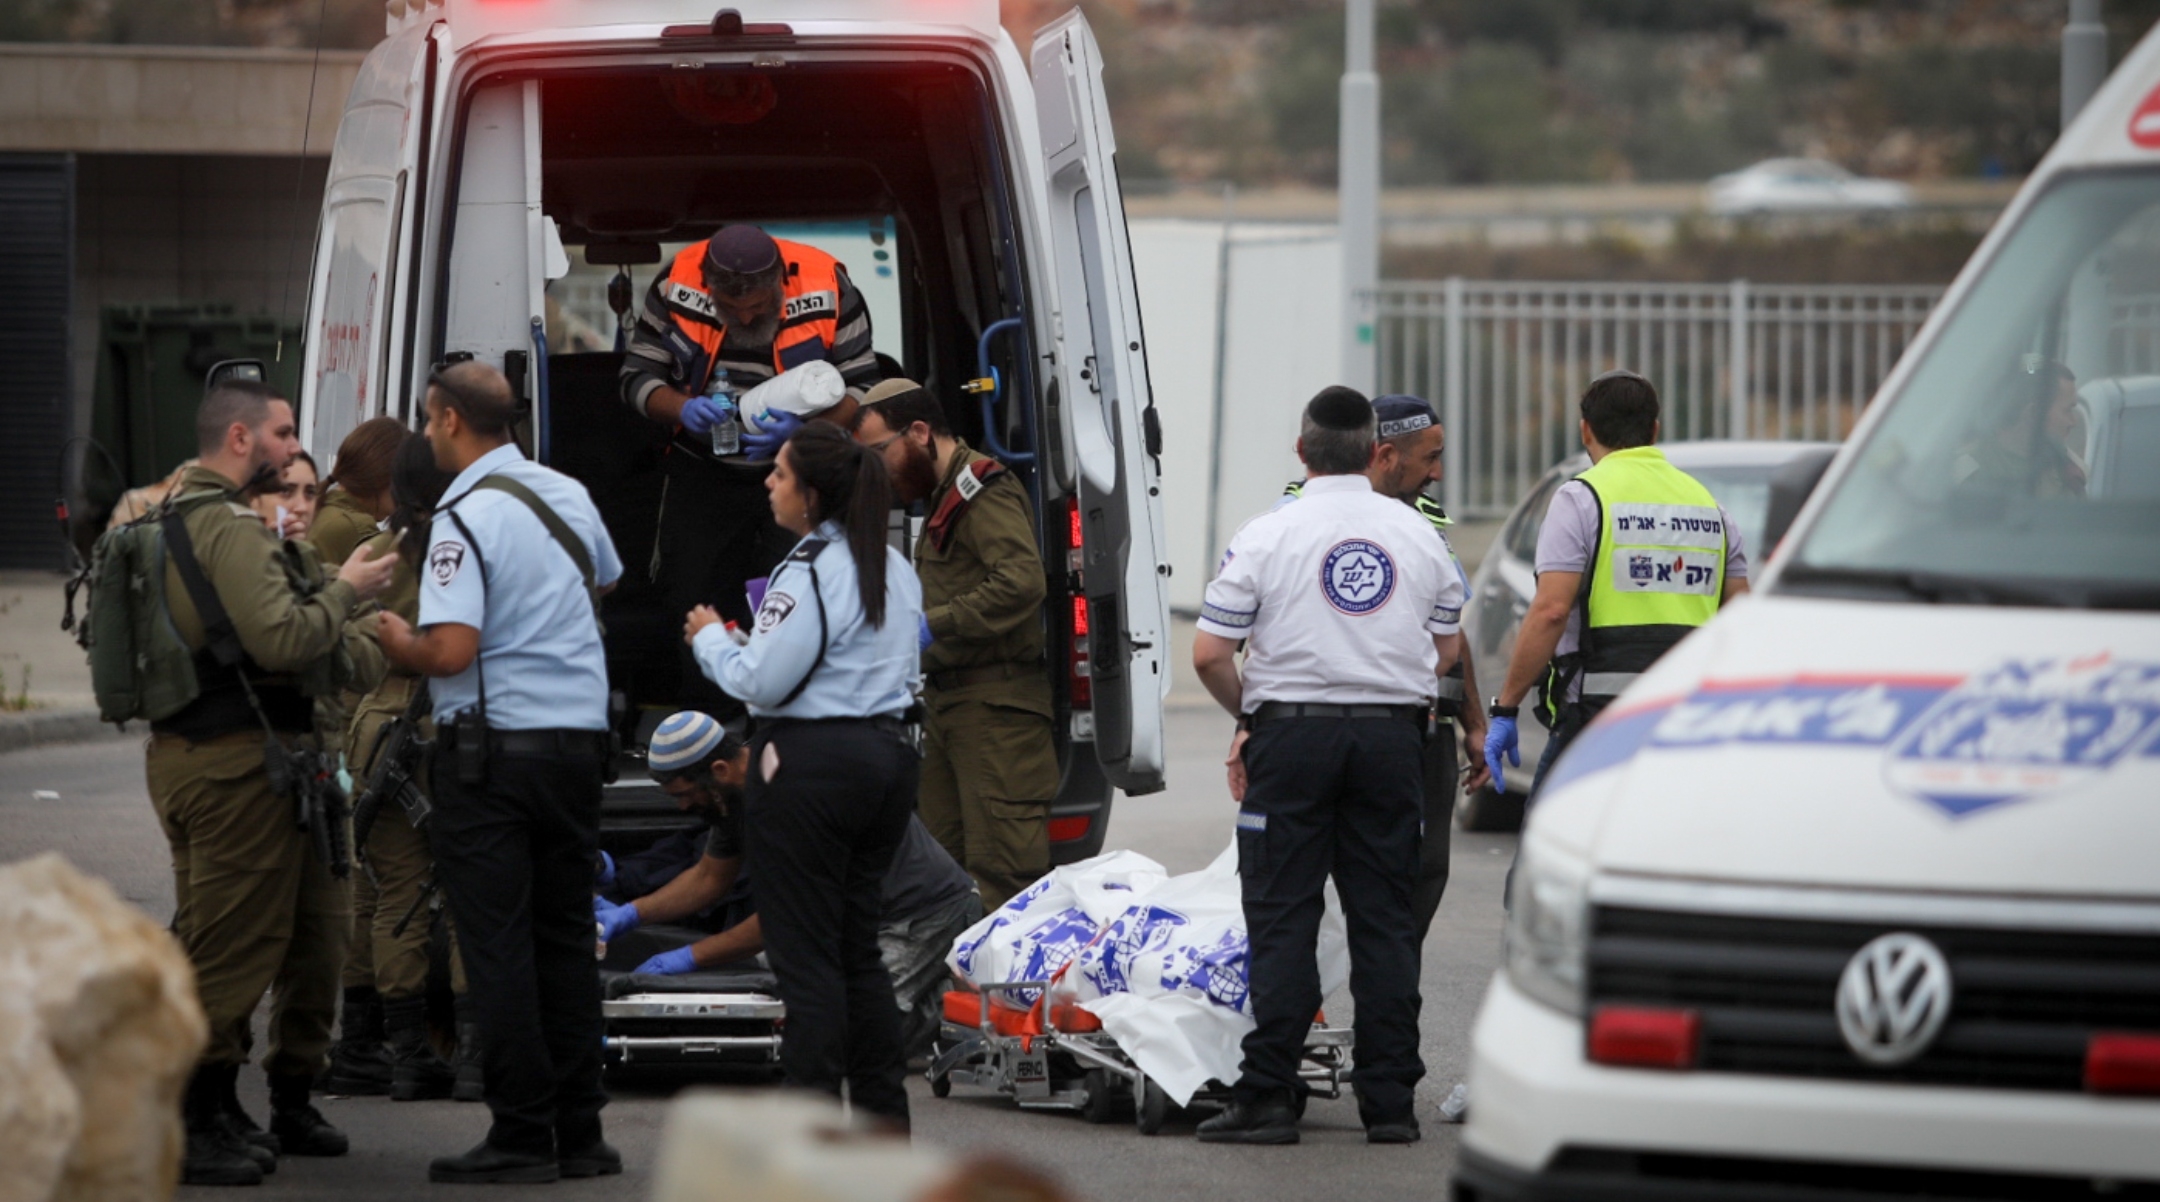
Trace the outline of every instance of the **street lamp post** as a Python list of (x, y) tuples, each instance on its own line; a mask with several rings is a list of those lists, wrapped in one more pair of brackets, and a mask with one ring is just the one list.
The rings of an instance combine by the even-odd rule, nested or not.
[(2107, 31), (2101, 20), (2101, 0), (2070, 0), (2068, 21), (2062, 32), (2060, 114), (2061, 129), (2065, 130), (2098, 90), (2107, 75)]
[(1338, 195), (1343, 287), (1341, 383), (1371, 395), (1378, 382), (1374, 331), (1375, 295), (1379, 272), (1378, 211), (1380, 184), (1379, 82), (1374, 68), (1375, 0), (1347, 0), (1346, 63), (1340, 86), (1339, 170)]

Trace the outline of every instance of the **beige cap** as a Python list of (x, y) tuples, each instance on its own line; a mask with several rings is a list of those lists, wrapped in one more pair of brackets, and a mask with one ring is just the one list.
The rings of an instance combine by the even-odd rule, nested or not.
[(861, 403), (865, 406), (875, 405), (902, 395), (923, 390), (922, 386), (914, 381), (899, 377), (893, 377), (879, 382), (865, 393)]

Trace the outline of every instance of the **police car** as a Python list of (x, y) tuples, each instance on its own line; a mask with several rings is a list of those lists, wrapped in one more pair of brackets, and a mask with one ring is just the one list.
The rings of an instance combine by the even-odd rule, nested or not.
[[(682, 614), (665, 612), (648, 573), (662, 491), (659, 461), (667, 436), (616, 397), (621, 354), (577, 319), (578, 286), (640, 272), (622, 296), (633, 304), (667, 254), (728, 222), (753, 221), (841, 255), (870, 303), (881, 361), (949, 398), (978, 398), (958, 432), (1011, 465), (1034, 494), (1051, 590), (1045, 609), (1064, 783), (1050, 815), (1053, 857), (1063, 863), (1101, 848), (1113, 786), (1137, 795), (1162, 788), (1169, 642), (1159, 440), (1096, 43), (1077, 11), (1050, 23), (1023, 49), (1002, 30), (996, 0), (747, 0), (388, 0), (386, 39), (367, 56), (345, 107), (333, 151), (312, 272), (300, 411), (302, 439), (323, 462), (357, 421), (388, 413), (419, 426), (429, 365), (462, 354), (501, 366), (533, 415), (518, 431), (527, 451), (589, 486), (629, 569), (605, 606), (611, 682), (649, 722), (671, 709)], [(610, 796), (611, 838), (677, 821), (657, 791), (630, 777)]]
[(2160, 38), (2147, 36), (2052, 151), (1967, 265), (1812, 496), (1753, 591), (1646, 673), (1558, 762), (1527, 825), (1514, 884), (1505, 955), (1475, 1025), (1469, 1120), (1454, 1198), (2094, 1198), (2160, 1192), (2160, 661)]

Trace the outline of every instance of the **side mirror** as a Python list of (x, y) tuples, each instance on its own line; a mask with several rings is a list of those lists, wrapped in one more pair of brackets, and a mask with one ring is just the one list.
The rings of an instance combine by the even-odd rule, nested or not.
[(1769, 500), (1764, 531), (1764, 547), (1756, 551), (1759, 561), (1768, 559), (1779, 545), (1836, 455), (1838, 447), (1813, 449), (1782, 466), (1771, 476)]
[(236, 379), (249, 380), (260, 383), (266, 379), (266, 367), (260, 359), (229, 359), (220, 361), (213, 365), (205, 375), (204, 390), (206, 394), (227, 380)]

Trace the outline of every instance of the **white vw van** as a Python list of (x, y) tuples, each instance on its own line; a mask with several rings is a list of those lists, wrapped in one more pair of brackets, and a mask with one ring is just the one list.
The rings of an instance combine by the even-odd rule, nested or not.
[(2160, 37), (2147, 36), (2050, 154), (1967, 265), (1822, 481), (1749, 597), (1688, 639), (1625, 694), (1557, 764), (1528, 822), (1514, 888), (1505, 956), (1477, 1018), (1457, 1199), (2068, 1199), (2160, 1196)]
[[(429, 365), (463, 354), (500, 365), (531, 408), (520, 438), (535, 456), (584, 481), (597, 500), (629, 572), (605, 605), (611, 680), (640, 713), (666, 712), (675, 688), (681, 615), (664, 612), (650, 577), (665, 433), (618, 400), (615, 316), (605, 299), (611, 271), (633, 311), (669, 254), (728, 222), (753, 221), (838, 254), (869, 300), (881, 361), (955, 403), (960, 433), (1019, 472), (1036, 498), (1051, 598), (1045, 610), (1065, 781), (1050, 824), (1056, 859), (1080, 858), (1100, 848), (1113, 785), (1138, 794), (1162, 788), (1168, 639), (1159, 439), (1096, 45), (1077, 11), (1047, 26), (1026, 62), (999, 24), (996, 0), (756, 0), (721, 9), (710, 0), (389, 0), (389, 37), (367, 57), (338, 128), (314, 259), (300, 413), (302, 439), (323, 462), (357, 421), (387, 413), (419, 426)], [(655, 793), (655, 822), (673, 817)]]

